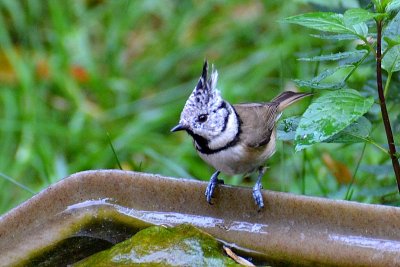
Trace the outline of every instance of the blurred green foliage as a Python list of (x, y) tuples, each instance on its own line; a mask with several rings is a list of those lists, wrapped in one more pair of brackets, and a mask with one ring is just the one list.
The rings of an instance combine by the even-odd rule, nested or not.
[[(35, 193), (74, 172), (91, 169), (119, 168), (109, 143), (108, 133), (123, 169), (158, 173), (173, 176), (208, 180), (213, 170), (196, 155), (191, 139), (183, 134), (170, 134), (169, 129), (177, 123), (181, 109), (196, 83), (206, 58), (218, 68), (220, 76), (218, 87), (226, 99), (232, 103), (254, 101), (268, 101), (284, 89), (296, 90), (291, 79), (312, 77), (318, 68), (315, 64), (300, 62), (295, 58), (345, 50), (346, 42), (334, 44), (310, 37), (311, 30), (283, 23), (285, 17), (318, 9), (341, 11), (346, 5), (357, 6), (358, 1), (333, 1), (326, 3), (319, 1), (195, 1), (72, 0), (68, 1), (50, 0), (1, 0), (0, 8), (0, 215), (33, 194), (16, 183), (20, 183)], [(268, 189), (343, 199), (346, 194), (347, 185), (362, 153), (364, 145), (321, 144), (295, 154), (292, 142), (279, 142), (275, 156), (267, 163), (270, 168), (264, 178), (264, 188)], [(367, 144), (354, 187), (353, 199), (366, 202), (397, 204), (396, 186), (386, 155)], [(358, 69), (351, 82), (365, 85), (369, 68)], [(285, 116), (301, 114), (310, 101), (305, 100), (286, 111)], [(226, 178), (226, 183), (248, 185), (254, 182), (238, 177)], [(385, 143), (382, 131), (373, 129), (377, 142)]]

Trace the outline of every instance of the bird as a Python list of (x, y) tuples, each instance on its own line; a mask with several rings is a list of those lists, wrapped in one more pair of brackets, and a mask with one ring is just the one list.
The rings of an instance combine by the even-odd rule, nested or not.
[(223, 179), (217, 178), (221, 172), (228, 175), (240, 174), (247, 175), (258, 171), (257, 179), (252, 191), (252, 196), (260, 211), (264, 206), (261, 190), (262, 186), (261, 181), (266, 169), (265, 164), (267, 159), (274, 154), (276, 146), (276, 124), (284, 109), (293, 103), (312, 94), (287, 91), (283, 92), (269, 102), (232, 104), (222, 98), (221, 94), (217, 87), (218, 73), (213, 65), (210, 77), (208, 79), (208, 63), (205, 59), (203, 66), (201, 77), (185, 104), (181, 113), (179, 122), (170, 132), (185, 131), (193, 138), (195, 148), (200, 158), (215, 169), (206, 188), (205, 195), (207, 202), (211, 204), (216, 185), (224, 183)]

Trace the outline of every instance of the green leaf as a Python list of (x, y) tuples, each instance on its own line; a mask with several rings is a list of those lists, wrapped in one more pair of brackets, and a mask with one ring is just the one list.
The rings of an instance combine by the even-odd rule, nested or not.
[(351, 70), (355, 67), (351, 65), (343, 65), (331, 69), (327, 69), (323, 71), (317, 76), (312, 79), (313, 82), (320, 82), (324, 80), (328, 77), (331, 76), (339, 71), (343, 70), (344, 69), (349, 69)]
[(395, 39), (389, 38), (388, 36), (384, 36), (383, 38), (386, 43), (387, 43), (388, 47), (392, 47), (400, 44), (400, 36), (396, 36), (398, 37)]
[(375, 6), (375, 10), (379, 13), (381, 13), (385, 12), (387, 5), (390, 0), (372, 0), (372, 2), (373, 2)]
[[(325, 140), (324, 142), (331, 143), (354, 143), (365, 142), (365, 139), (369, 137), (372, 128), (372, 124), (368, 119), (362, 116), (357, 120), (344, 129), (333, 136)], [(291, 141), (295, 140), (296, 131), (302, 117), (294, 116), (280, 121), (277, 126), (277, 139), (283, 141)]]
[(398, 11), (400, 8), (400, 0), (392, 0), (386, 7), (386, 12), (389, 13), (394, 11)]
[[(383, 38), (387, 37), (391, 39), (397, 39), (400, 33), (400, 13), (398, 13), (389, 23), (385, 28), (383, 32)], [(387, 44), (384, 41), (383, 46)]]
[(395, 43), (399, 41), (400, 29), (400, 11), (389, 23), (385, 29), (383, 33), (383, 39), (384, 41), (382, 45), (382, 50), (389, 48), (389, 49), (384, 56), (382, 60), (382, 68), (389, 72), (395, 72), (400, 70), (400, 45)]
[(365, 142), (365, 139), (369, 137), (372, 128), (372, 124), (371, 123), (368, 119), (363, 116), (358, 119), (358, 120), (351, 124), (341, 131), (333, 136), (324, 141), (324, 142), (333, 143), (354, 143)]
[(296, 130), (300, 121), (301, 117), (296, 116), (294, 117), (290, 117), (283, 120), (278, 123), (277, 130), (277, 138), (278, 140), (287, 141), (291, 141), (295, 139), (295, 136)]
[(312, 103), (303, 115), (296, 131), (295, 141), (296, 145), (296, 151), (299, 151), (313, 144), (324, 141), (338, 133), (365, 114), (370, 109), (374, 102), (373, 97), (366, 98), (362, 97), (357, 91), (350, 89), (344, 89), (342, 90), (333, 91), (325, 94)]
[(365, 22), (366, 22), (375, 18), (379, 16), (381, 16), (381, 14), (376, 13), (372, 13), (364, 9), (358, 8), (353, 8), (355, 9), (350, 9), (345, 12), (343, 16), (344, 24), (347, 28), (354, 30), (355, 33), (360, 36), (367, 37), (368, 33), (368, 28)]
[(385, 54), (385, 56), (382, 61), (382, 68), (391, 73), (396, 72), (400, 70), (400, 46), (398, 45), (393, 47)]
[(346, 84), (343, 81), (338, 83), (325, 83), (310, 81), (308, 81), (296, 79), (297, 80), (292, 80), (300, 87), (305, 87), (317, 89), (326, 90), (335, 90), (339, 89), (344, 88)]
[(359, 7), (360, 5), (358, 1), (359, 0), (337, 0), (333, 1), (319, 0), (297, 0), (296, 2), (306, 3), (308, 4), (312, 4), (316, 5), (320, 7), (324, 7), (331, 10), (334, 9), (344, 8), (345, 9)]
[(329, 12), (314, 12), (310, 13), (302, 14), (286, 18), (285, 20), (289, 23), (295, 24), (303, 26), (321, 31), (327, 32), (338, 33), (355, 33), (352, 29), (347, 28), (344, 24), (343, 15), (341, 14)]
[[(354, 122), (341, 131), (329, 138), (323, 141), (329, 143), (356, 143), (365, 142), (365, 139), (369, 137), (372, 128), (372, 124), (368, 119), (363, 116), (361, 116), (358, 120)], [(291, 141), (295, 140), (296, 131), (302, 117), (294, 116), (280, 121), (277, 126), (277, 139), (283, 141)]]
[(361, 59), (368, 51), (364, 50), (357, 50), (355, 51), (341, 52), (333, 54), (317, 56), (309, 58), (300, 58), (297, 60), (304, 61), (335, 61), (343, 59), (351, 58), (355, 58), (357, 60), (353, 61), (355, 62)]
[(368, 28), (366, 24), (367, 23), (358, 23), (360, 24), (356, 24), (348, 27), (350, 27), (354, 29), (354, 30), (357, 34), (359, 36), (367, 37), (368, 33)]
[(340, 89), (344, 87), (346, 85), (343, 77), (336, 77), (335, 81), (338, 79), (342, 79), (341, 80), (340, 82), (322, 82), (322, 81), (331, 76), (338, 73), (343, 69), (354, 68), (354, 66), (350, 65), (343, 65), (331, 69), (327, 69), (323, 71), (317, 76), (313, 78), (309, 81), (299, 80), (294, 80), (294, 81), (298, 86), (303, 87), (308, 87), (316, 89)]
[(346, 11), (344, 15), (338, 13), (326, 12), (318, 12), (302, 14), (295, 16), (289, 17), (285, 19), (287, 22), (304, 26), (310, 28), (322, 31), (327, 32), (342, 34), (350, 34), (357, 38), (356, 39), (360, 38), (364, 40), (368, 33), (368, 28), (365, 22), (374, 18), (382, 14), (371, 13), (364, 9), (358, 8), (354, 8)]
[(365, 22), (374, 18), (379, 14), (368, 12), (367, 10), (359, 8), (353, 8), (355, 9), (350, 9), (345, 12), (343, 16), (344, 24), (348, 27)]
[(359, 39), (359, 37), (353, 34), (311, 34), (311, 36), (317, 38), (327, 40), (336, 40), (340, 41), (345, 40), (352, 40)]

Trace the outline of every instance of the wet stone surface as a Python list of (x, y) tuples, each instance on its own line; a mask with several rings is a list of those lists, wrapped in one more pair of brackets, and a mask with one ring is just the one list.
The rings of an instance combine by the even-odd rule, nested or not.
[(139, 264), (146, 266), (240, 266), (224, 254), (221, 243), (210, 235), (188, 224), (185, 224), (170, 228), (162, 226), (151, 226), (139, 232), (131, 238), (118, 244), (107, 250), (98, 253), (74, 265), (76, 267), (99, 266), (136, 266)]

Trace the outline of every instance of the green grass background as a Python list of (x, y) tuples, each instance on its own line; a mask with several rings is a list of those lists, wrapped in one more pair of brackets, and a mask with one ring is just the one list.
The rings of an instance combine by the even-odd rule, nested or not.
[[(205, 58), (219, 69), (219, 88), (226, 99), (232, 103), (252, 101), (268, 101), (284, 89), (295, 89), (291, 79), (311, 77), (316, 70), (316, 65), (297, 61), (296, 57), (319, 54), (323, 51), (346, 49), (348, 43), (334, 44), (310, 37), (311, 31), (281, 22), (285, 17), (318, 9), (325, 10), (343, 11), (343, 6), (356, 6), (358, 1), (330, 1), (329, 6), (319, 6), (323, 1), (223, 1), (184, 1), (72, 0), (68, 1), (52, 0), (1, 0), (0, 8), (0, 215), (46, 187), (75, 172), (96, 169), (116, 169), (118, 166), (108, 140), (109, 135), (123, 169), (208, 180), (213, 171), (196, 154), (190, 138), (182, 133), (171, 134), (168, 130), (178, 122), (180, 112), (199, 76)], [(295, 153), (293, 144), (278, 142), (278, 151), (268, 164), (270, 168), (264, 179), (264, 188), (340, 199), (344, 198), (348, 185), (339, 181), (326, 166), (322, 158), (324, 154), (346, 165), (349, 171), (354, 172), (364, 144), (344, 145), (327, 144), (315, 146), (300, 153)], [(397, 204), (395, 180), (385, 155), (368, 145), (362, 161), (363, 166), (373, 166), (371, 171), (357, 172), (353, 199), (365, 202)], [(303, 113), (310, 100), (304, 100), (287, 111), (284, 117)], [(226, 183), (249, 186), (255, 182), (237, 177), (226, 177)], [(374, 131), (378, 142), (385, 142), (379, 123)], [(360, 71), (356, 77), (362, 82), (365, 75)]]

